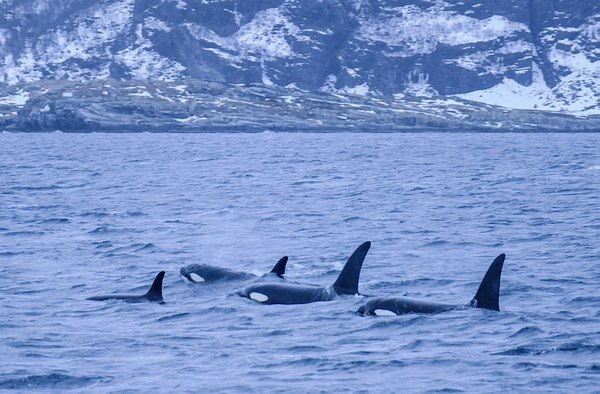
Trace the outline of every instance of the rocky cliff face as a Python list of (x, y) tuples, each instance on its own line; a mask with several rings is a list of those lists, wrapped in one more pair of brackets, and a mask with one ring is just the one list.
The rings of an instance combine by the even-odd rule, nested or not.
[(558, 110), (590, 114), (600, 113), (600, 2), (585, 0), (477, 0), (451, 1), (429, 0), (118, 0), (0, 0), (0, 82), (10, 85), (44, 79), (95, 80), (103, 79), (176, 80), (188, 77), (211, 81), (241, 84), (258, 83), (274, 86), (290, 86), (310, 91), (340, 92), (401, 97), (451, 95), (507, 106)]

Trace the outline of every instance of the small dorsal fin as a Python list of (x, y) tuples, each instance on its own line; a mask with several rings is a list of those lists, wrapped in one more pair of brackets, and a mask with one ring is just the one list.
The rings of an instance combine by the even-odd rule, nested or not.
[(505, 254), (500, 254), (492, 263), (488, 269), (481, 283), (477, 292), (470, 305), (477, 308), (481, 308), (499, 311), (499, 295), (501, 274), (505, 258)]
[(144, 296), (146, 298), (150, 301), (163, 301), (162, 290), (163, 279), (166, 272), (162, 271), (156, 276), (152, 285), (148, 291)]
[(283, 256), (275, 265), (271, 271), (271, 273), (273, 273), (282, 278), (285, 273), (286, 265), (288, 260), (288, 256)]
[(372, 243), (368, 241), (362, 244), (355, 250), (346, 263), (334, 284), (333, 287), (338, 294), (358, 294), (358, 286), (359, 278), (363, 262)]

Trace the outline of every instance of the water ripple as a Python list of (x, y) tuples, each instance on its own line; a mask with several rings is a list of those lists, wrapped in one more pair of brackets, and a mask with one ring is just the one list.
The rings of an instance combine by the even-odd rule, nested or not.
[(52, 374), (40, 375), (30, 375), (25, 377), (0, 380), (0, 388), (12, 390), (35, 389), (49, 389), (53, 390), (58, 389), (71, 389), (82, 388), (97, 383), (110, 381), (110, 378), (94, 376), (87, 377), (85, 376), (73, 376), (57, 373), (50, 373)]
[[(131, 392), (473, 392), (594, 392), (600, 368), (600, 318), (598, 288), (600, 277), (600, 177), (596, 176), (600, 155), (600, 134), (304, 134), (10, 134), (0, 134), (0, 328), (2, 359), (0, 390)], [(262, 305), (232, 294), (247, 282), (226, 282), (200, 286), (184, 284), (177, 272), (184, 265), (202, 263), (260, 275), (267, 273), (280, 257), (288, 254), (287, 281), (331, 286), (353, 249), (366, 239), (374, 242), (363, 266), (359, 290), (366, 295), (304, 305)], [(501, 285), (500, 312), (466, 308), (429, 316), (364, 317), (355, 312), (368, 296), (406, 295), (444, 303), (465, 304), (474, 296), (487, 266), (501, 252), (507, 255)], [(156, 271), (166, 270), (163, 305), (86, 301), (93, 294), (145, 294)]]

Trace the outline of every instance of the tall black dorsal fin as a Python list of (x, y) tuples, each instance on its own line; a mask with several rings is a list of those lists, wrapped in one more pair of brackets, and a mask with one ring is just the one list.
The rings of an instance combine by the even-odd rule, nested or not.
[(372, 243), (368, 241), (362, 244), (355, 250), (346, 263), (334, 284), (333, 287), (338, 294), (358, 294), (358, 286), (359, 278), (363, 262)]
[(288, 256), (283, 256), (275, 265), (271, 271), (271, 273), (273, 273), (280, 277), (282, 277), (285, 273), (286, 265), (288, 260)]
[(500, 254), (492, 263), (488, 269), (483, 279), (475, 296), (471, 302), (471, 306), (481, 308), (499, 311), (499, 295), (501, 274), (505, 258), (505, 254)]
[(163, 301), (162, 290), (163, 279), (166, 272), (162, 271), (157, 274), (152, 285), (148, 291), (144, 296), (146, 298), (150, 301)]

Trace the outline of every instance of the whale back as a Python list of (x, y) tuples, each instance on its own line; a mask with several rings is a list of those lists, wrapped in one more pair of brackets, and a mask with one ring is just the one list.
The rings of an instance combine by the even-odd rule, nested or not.
[(505, 254), (500, 254), (491, 264), (486, 273), (481, 283), (475, 296), (471, 302), (470, 305), (477, 308), (481, 308), (499, 311), (499, 295), (501, 274), (505, 258)]
[(303, 304), (321, 301), (328, 301), (334, 298), (335, 294), (326, 288), (316, 286), (281, 283), (258, 283), (246, 287), (237, 292), (238, 295), (248, 298), (263, 304)]
[(358, 286), (359, 278), (363, 262), (368, 252), (372, 242), (367, 241), (362, 244), (355, 250), (346, 263), (334, 284), (333, 287), (337, 294), (358, 294)]

